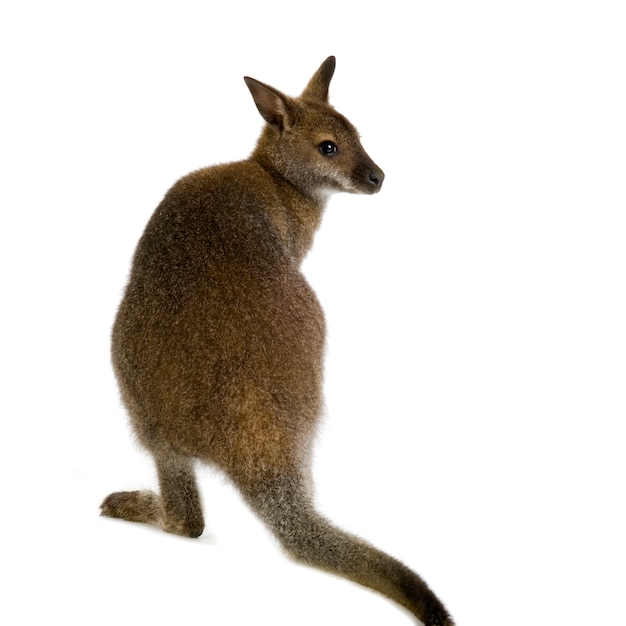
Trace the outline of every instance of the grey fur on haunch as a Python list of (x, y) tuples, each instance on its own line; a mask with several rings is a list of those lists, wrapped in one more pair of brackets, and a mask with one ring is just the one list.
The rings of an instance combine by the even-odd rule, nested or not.
[(331, 191), (373, 194), (380, 190), (384, 175), (362, 148), (355, 128), (328, 104), (328, 89), (335, 67), (334, 57), (327, 58), (297, 99), (253, 79), (244, 79), (266, 124), (253, 154), (246, 160), (199, 170), (181, 179), (170, 189), (148, 223), (136, 249), (129, 281), (112, 332), (112, 359), (121, 394), (139, 441), (152, 454), (158, 471), (160, 491), (114, 492), (102, 502), (102, 515), (155, 525), (170, 533), (192, 537), (201, 535), (204, 524), (193, 464), (199, 460), (224, 472), (293, 558), (375, 589), (405, 607), (427, 626), (450, 626), (454, 623), (441, 603), (419, 576), (393, 558), (335, 527), (315, 511), (312, 493), (311, 451), (321, 410), (325, 319), (319, 303), (299, 268), (312, 243)]

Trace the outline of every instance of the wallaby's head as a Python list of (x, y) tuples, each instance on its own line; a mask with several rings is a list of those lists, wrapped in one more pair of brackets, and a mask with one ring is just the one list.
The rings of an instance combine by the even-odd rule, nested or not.
[(335, 69), (335, 58), (331, 56), (320, 67), (311, 79), (299, 98), (291, 98), (270, 86), (248, 77), (244, 78), (260, 113), (267, 123), (253, 157), (306, 193), (321, 196), (333, 191), (373, 194), (380, 190), (384, 177), (382, 170), (375, 164), (362, 147), (355, 127), (328, 104), (328, 88)]

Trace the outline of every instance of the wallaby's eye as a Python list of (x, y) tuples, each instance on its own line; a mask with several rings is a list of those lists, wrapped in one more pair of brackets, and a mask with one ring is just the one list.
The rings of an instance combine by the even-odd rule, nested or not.
[(336, 144), (332, 141), (326, 140), (319, 144), (319, 150), (323, 156), (330, 156), (334, 155), (338, 152), (338, 148)]

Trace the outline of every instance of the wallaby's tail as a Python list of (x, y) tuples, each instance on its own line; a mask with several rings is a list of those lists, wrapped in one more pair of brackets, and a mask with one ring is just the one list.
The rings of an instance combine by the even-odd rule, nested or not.
[(261, 481), (243, 491), (246, 500), (277, 537), (287, 552), (298, 561), (341, 576), (361, 584), (383, 594), (403, 606), (416, 616), (426, 626), (453, 626), (453, 621), (444, 606), (421, 578), (400, 562), (362, 540), (337, 528), (315, 511), (304, 480), (283, 477)]

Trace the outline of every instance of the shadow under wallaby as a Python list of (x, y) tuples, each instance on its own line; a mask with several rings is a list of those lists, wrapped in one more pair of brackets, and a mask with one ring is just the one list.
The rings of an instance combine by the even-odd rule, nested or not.
[(149, 491), (120, 492), (109, 495), (102, 504), (102, 515), (157, 525), (168, 532), (197, 538), (205, 526), (193, 469), (196, 459), (223, 470), (293, 558), (378, 590), (408, 609), (427, 626), (452, 626), (447, 610), (420, 577), (398, 561), (333, 525), (314, 510), (310, 455), (321, 410), (325, 320), (319, 302), (299, 269), (311, 245), (329, 194), (336, 191), (371, 194), (379, 191), (385, 176), (362, 148), (355, 128), (328, 104), (328, 88), (336, 64), (331, 56), (318, 69), (299, 98), (292, 98), (252, 78), (244, 78), (259, 111), (267, 123), (252, 155), (247, 160), (203, 169), (182, 178), (171, 188), (151, 218), (137, 246), (128, 283), (112, 332), (112, 359), (121, 394), (140, 442), (154, 455), (161, 493)]

